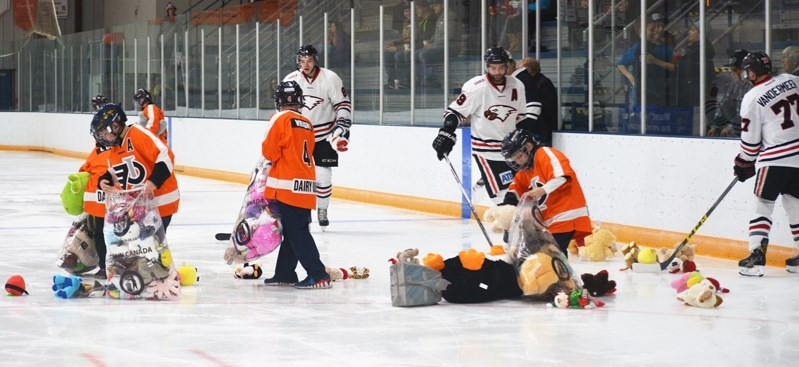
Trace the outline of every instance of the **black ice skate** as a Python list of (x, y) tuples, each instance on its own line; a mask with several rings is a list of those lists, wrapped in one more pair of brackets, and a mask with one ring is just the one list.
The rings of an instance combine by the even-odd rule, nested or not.
[(327, 209), (318, 209), (317, 216), (318, 214), (318, 221), (321, 228), (323, 232), (327, 229), (326, 228), (329, 224)]
[(799, 272), (799, 255), (796, 255), (796, 256), (786, 259), (786, 270), (791, 273), (795, 273)]
[(738, 262), (739, 268), (739, 274), (746, 276), (755, 276), (762, 277), (764, 274), (764, 268), (766, 261), (766, 253), (769, 240), (765, 239), (761, 242), (761, 246), (753, 250), (748, 257)]

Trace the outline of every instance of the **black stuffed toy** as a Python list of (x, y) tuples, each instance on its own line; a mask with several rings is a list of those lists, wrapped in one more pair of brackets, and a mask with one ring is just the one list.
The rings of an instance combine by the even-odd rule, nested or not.
[(598, 297), (614, 293), (616, 290), (616, 282), (612, 280), (609, 280), (609, 275), (607, 270), (601, 270), (596, 275), (589, 273), (584, 273), (580, 276), (584, 285), (584, 289), (587, 289), (592, 296)]
[(486, 258), (484, 254), (471, 249), (462, 252), (457, 256), (444, 261), (444, 267), (440, 270), (443, 278), (451, 283), (442, 293), (442, 297), (450, 303), (477, 303), (517, 297), (521, 295), (521, 291), (518, 285), (516, 269), (506, 261)]

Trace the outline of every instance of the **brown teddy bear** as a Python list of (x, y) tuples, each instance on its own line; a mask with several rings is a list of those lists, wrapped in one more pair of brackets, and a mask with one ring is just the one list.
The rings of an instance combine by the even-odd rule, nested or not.
[(625, 245), (620, 249), (624, 257), (625, 261), (626, 267), (619, 270), (622, 271), (632, 269), (633, 264), (637, 261), (640, 250), (637, 244), (633, 240), (629, 244)]
[(615, 244), (616, 238), (614, 234), (610, 231), (596, 226), (593, 231), (593, 233), (585, 238), (585, 246), (578, 247), (578, 253), (580, 257), (589, 259), (592, 261), (603, 261), (613, 256), (613, 251), (612, 249)]

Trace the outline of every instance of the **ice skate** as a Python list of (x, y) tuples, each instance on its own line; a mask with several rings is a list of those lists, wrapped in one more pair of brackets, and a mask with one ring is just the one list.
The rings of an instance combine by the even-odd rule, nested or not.
[(795, 273), (799, 272), (799, 255), (796, 255), (796, 256), (786, 259), (786, 270), (791, 273)]
[(764, 274), (764, 268), (766, 261), (767, 239), (764, 239), (760, 247), (753, 250), (748, 257), (739, 261), (739, 274), (746, 276), (755, 276), (762, 277)]
[(327, 209), (318, 209), (317, 213), (318, 217), (318, 221), (321, 228), (323, 232), (327, 229), (326, 228), (329, 224)]

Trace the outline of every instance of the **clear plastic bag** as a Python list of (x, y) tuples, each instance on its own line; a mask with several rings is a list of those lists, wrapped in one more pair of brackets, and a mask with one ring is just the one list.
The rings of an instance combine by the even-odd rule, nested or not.
[(181, 294), (179, 276), (173, 262), (171, 253), (168, 247), (162, 222), (153, 196), (142, 189), (119, 191), (108, 194), (106, 198), (106, 214), (103, 232), (107, 248), (106, 268), (108, 277), (108, 296), (112, 298), (129, 299), (166, 299), (179, 298)]
[(264, 192), (268, 173), (271, 167), (271, 162), (262, 158), (256, 163), (237, 219), (231, 234), (229, 246), (225, 250), (224, 259), (229, 264), (240, 264), (253, 261), (274, 251), (282, 241), (282, 230), (279, 219), (279, 214), (274, 203), (264, 198)]
[(572, 291), (582, 287), (581, 280), (571, 267), (565, 255), (560, 251), (554, 238), (545, 225), (537, 202), (526, 193), (522, 197), (510, 225), (509, 240), (511, 258), (519, 273), (518, 282), (524, 296), (550, 301), (560, 292), (568, 294)]
[(95, 269), (99, 263), (99, 259), (94, 240), (94, 230), (90, 224), (90, 217), (85, 213), (81, 213), (73, 222), (66, 236), (56, 262), (56, 265), (73, 275), (80, 275)]

